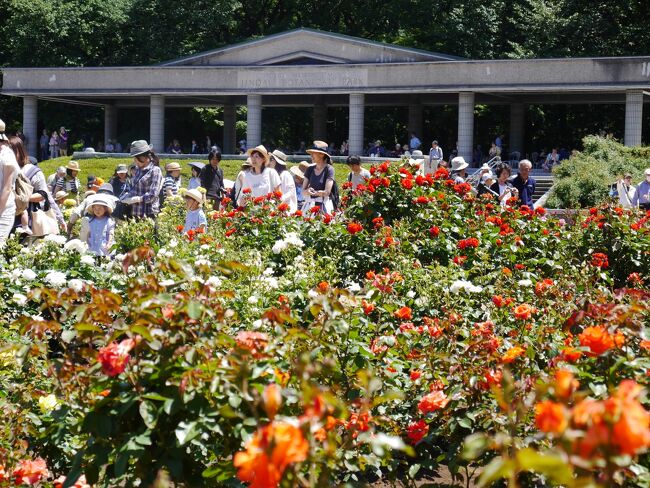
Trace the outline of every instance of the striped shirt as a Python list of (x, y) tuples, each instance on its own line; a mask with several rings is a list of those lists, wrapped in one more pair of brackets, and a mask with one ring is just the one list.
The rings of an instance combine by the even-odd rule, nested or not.
[(173, 196), (177, 195), (179, 190), (181, 186), (181, 179), (180, 177), (176, 179), (171, 176), (166, 176), (163, 181), (162, 192), (163, 196), (167, 197), (170, 189)]
[(53, 194), (61, 190), (71, 194), (77, 195), (81, 186), (78, 178), (69, 178), (66, 176), (57, 178), (54, 187)]

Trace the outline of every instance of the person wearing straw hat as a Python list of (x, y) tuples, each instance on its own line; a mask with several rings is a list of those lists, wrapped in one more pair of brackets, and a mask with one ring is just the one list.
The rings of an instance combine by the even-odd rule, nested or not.
[(451, 174), (452, 178), (456, 184), (460, 183), (464, 183), (467, 176), (466, 169), (469, 165), (462, 156), (457, 156), (452, 159), (451, 164)]
[(113, 187), (109, 183), (105, 183), (98, 187), (97, 191), (93, 190), (89, 190), (84, 194), (84, 198), (79, 205), (78, 204), (70, 214), (67, 229), (68, 234), (71, 234), (74, 224), (83, 216), (88, 212), (88, 209), (93, 203), (96, 198), (100, 198), (111, 203), (111, 209), (112, 217), (115, 218), (115, 209), (118, 203), (120, 203), (118, 197), (114, 196), (113, 191)]
[(281, 180), (277, 172), (268, 166), (269, 162), (270, 156), (266, 148), (262, 144), (248, 150), (247, 152), (251, 159), (252, 166), (250, 171), (244, 174), (242, 184), (242, 190), (237, 202), (238, 206), (244, 206), (245, 200), (246, 190), (250, 188), (250, 194), (254, 197), (264, 196), (275, 191), (280, 191)]
[(304, 199), (303, 195), (302, 186), (304, 179), (304, 173), (300, 166), (304, 163), (305, 170), (309, 165), (306, 161), (304, 161), (295, 166), (292, 166), (289, 170), (293, 177), (295, 185), (296, 190), (297, 204), (297, 208), (301, 209), (304, 203)]
[(114, 242), (115, 221), (111, 216), (114, 208), (113, 203), (106, 195), (98, 194), (93, 199), (87, 210), (87, 214), (82, 220), (80, 234), (80, 240), (86, 243), (90, 251), (99, 256), (109, 256)]
[(68, 195), (68, 193), (64, 191), (60, 191), (55, 194), (54, 199), (55, 201), (60, 207), (63, 206), (64, 202), (66, 199)]
[(201, 187), (200, 174), (205, 165), (200, 162), (191, 162), (187, 165), (190, 166), (191, 172), (191, 177), (188, 183), (188, 189), (193, 189)]
[(0, 249), (3, 248), (6, 241), (14, 225), (16, 213), (15, 193), (14, 189), (20, 170), (16, 157), (9, 144), (8, 139), (5, 133), (5, 123), (0, 119)]
[(165, 165), (166, 175), (163, 182), (160, 199), (161, 205), (162, 205), (165, 199), (171, 197), (176, 196), (181, 186), (181, 167), (178, 162), (170, 162)]
[(224, 179), (223, 170), (220, 166), (222, 155), (219, 149), (215, 148), (210, 150), (208, 157), (208, 164), (203, 167), (200, 174), (201, 187), (206, 188), (206, 197), (214, 210), (219, 210), (221, 202), (224, 195)]
[(118, 197), (120, 197), (129, 184), (128, 179), (128, 167), (124, 164), (119, 164), (116, 168), (113, 175), (109, 181), (113, 189), (113, 194)]
[(187, 213), (183, 230), (185, 232), (203, 227), (203, 228), (207, 228), (207, 220), (204, 212), (202, 208), (203, 200), (203, 195), (199, 189), (190, 189), (185, 193), (184, 197), (187, 209)]
[(64, 177), (58, 177), (54, 185), (53, 193), (55, 193), (62, 190), (67, 192), (78, 201), (81, 190), (81, 185), (79, 179), (77, 178), (80, 168), (78, 162), (71, 160), (67, 164), (66, 169), (66, 173)]
[(320, 207), (322, 213), (330, 213), (335, 210), (333, 201), (330, 197), (335, 183), (335, 174), (331, 162), (331, 158), (327, 150), (328, 146), (325, 141), (313, 141), (313, 146), (306, 151), (311, 155), (313, 166), (309, 166), (305, 172), (305, 178), (303, 182), (303, 194), (305, 198), (304, 209), (309, 209), (315, 206)]
[(292, 174), (287, 169), (286, 155), (281, 151), (275, 150), (270, 154), (269, 167), (275, 169), (280, 177), (281, 182), (280, 189), (282, 193), (282, 202), (287, 203), (289, 206), (290, 213), (294, 213), (298, 207), (298, 202), (295, 183)]
[(159, 212), (159, 195), (162, 184), (162, 173), (159, 166), (159, 160), (152, 147), (144, 140), (138, 140), (131, 143), (130, 152), (136, 166), (135, 173), (129, 191), (121, 197), (121, 201), (127, 205), (131, 205), (132, 217), (137, 219), (146, 218), (155, 218)]

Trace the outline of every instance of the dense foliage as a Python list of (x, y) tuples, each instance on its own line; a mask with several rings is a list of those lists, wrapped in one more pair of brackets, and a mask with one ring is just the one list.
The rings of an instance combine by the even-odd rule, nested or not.
[[(82, 66), (147, 65), (299, 27), (307, 27), (475, 59), (645, 55), (650, 51), (649, 10), (644, 0), (615, 2), (576, 0), (491, 0), (449, 1), (403, 0), (391, 2), (367, 1), (360, 2), (279, 0), (197, 1), (187, 3), (165, 0), (5, 0), (3, 7), (3, 21), (0, 25), (0, 66)], [(576, 147), (584, 135), (603, 129), (622, 137), (623, 106), (555, 106), (531, 107), (527, 115), (531, 127), (526, 142), (531, 152), (556, 144)], [(103, 139), (103, 120), (101, 109), (56, 104), (43, 101), (40, 105), (40, 119), (50, 128), (66, 125), (73, 128), (72, 137), (77, 138), (88, 132)], [(311, 114), (305, 110), (270, 109), (264, 129), (272, 143), (295, 145), (307, 136), (297, 128), (311, 124)], [(168, 135), (182, 140), (219, 132), (214, 122), (222, 117), (208, 119), (177, 109), (173, 117), (169, 116)], [(406, 114), (391, 111), (388, 123), (372, 125), (383, 117), (387, 109), (383, 107), (366, 115), (369, 136), (388, 141), (406, 142)], [(439, 139), (446, 148), (455, 143), (455, 111), (437, 107), (425, 113), (426, 137)], [(505, 108), (491, 105), (484, 109), (484, 119), (477, 114), (477, 140), (485, 149), (496, 134), (510, 130)], [(119, 130), (123, 145), (149, 129), (144, 110), (139, 116), (123, 118)], [(1, 98), (0, 114), (13, 131), (21, 125), (22, 116), (20, 100)], [(338, 125), (330, 125), (331, 137), (339, 143), (346, 138), (347, 125), (342, 114)], [(396, 121), (403, 118), (402, 133), (395, 134)]]
[(288, 214), (276, 194), (251, 200), (244, 211), (231, 209), (211, 214), (207, 231), (182, 233), (183, 203), (170, 199), (155, 227), (148, 220), (119, 228), (117, 235), (118, 254), (113, 261), (96, 261), (79, 241), (49, 238), (25, 252), (12, 245), (4, 252), (9, 261), (0, 275), (1, 390), (0, 485), (67, 477), (66, 485), (165, 486), (169, 479), (185, 486), (249, 483), (253, 486), (330, 486), (337, 482), (424, 478), (445, 464), (456, 477), (480, 476), (484, 485), (503, 477), (513, 486), (585, 486), (588, 481), (605, 487), (620, 484), (645, 486), (649, 481), (650, 416), (642, 386), (647, 386), (650, 367), (649, 216), (606, 206), (591, 209), (572, 226), (526, 207), (501, 207), (491, 201), (474, 198), (465, 184), (453, 184), (444, 170), (426, 178), (387, 163), (374, 167), (367, 185), (345, 196), (346, 216)]
[(584, 150), (561, 165), (555, 168), (553, 172), (555, 179), (553, 190), (547, 203), (550, 208), (586, 208), (599, 205), (610, 199), (611, 187), (627, 173), (632, 174), (634, 183), (643, 181), (644, 170), (650, 167), (650, 146), (634, 147), (627, 147), (610, 138), (590, 136), (583, 140)]

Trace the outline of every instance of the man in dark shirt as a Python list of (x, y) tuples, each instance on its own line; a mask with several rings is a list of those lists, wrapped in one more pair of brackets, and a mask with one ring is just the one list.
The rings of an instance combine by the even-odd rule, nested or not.
[(518, 190), (520, 202), (525, 205), (529, 206), (531, 209), (533, 206), (533, 196), (536, 186), (536, 181), (531, 177), (529, 175), (532, 168), (532, 164), (528, 159), (524, 159), (519, 162), (518, 169), (519, 169), (518, 174), (512, 181), (512, 185)]

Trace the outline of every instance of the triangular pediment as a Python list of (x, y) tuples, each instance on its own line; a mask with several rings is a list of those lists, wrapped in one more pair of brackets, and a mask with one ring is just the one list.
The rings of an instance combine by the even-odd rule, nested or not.
[(393, 45), (337, 34), (309, 29), (297, 29), (190, 56), (162, 63), (163, 66), (240, 66), (342, 64), (391, 63), (409, 63), (456, 60), (461, 58), (452, 56)]

